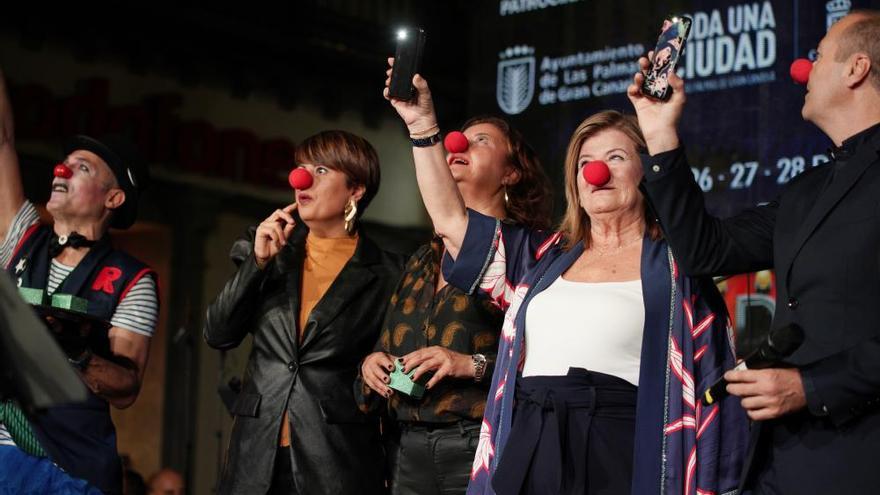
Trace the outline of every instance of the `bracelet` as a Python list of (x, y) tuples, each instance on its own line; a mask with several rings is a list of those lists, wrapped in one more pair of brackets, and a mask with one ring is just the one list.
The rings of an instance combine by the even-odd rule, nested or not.
[(435, 123), (423, 130), (415, 132), (410, 132), (410, 139), (421, 139), (429, 137), (439, 132), (439, 126)]
[(438, 132), (426, 138), (412, 138), (411, 142), (414, 147), (430, 147), (442, 141), (441, 134)]

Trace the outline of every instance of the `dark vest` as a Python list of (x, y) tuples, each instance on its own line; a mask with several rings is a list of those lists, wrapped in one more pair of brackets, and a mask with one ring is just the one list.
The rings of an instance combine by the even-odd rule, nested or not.
[[(89, 392), (88, 400), (83, 403), (51, 407), (32, 418), (34, 432), (52, 460), (71, 475), (85, 480), (106, 493), (122, 493), (122, 469), (116, 446), (116, 434), (107, 401)], [(106, 321), (110, 320), (119, 302), (135, 282), (147, 274), (156, 275), (145, 264), (122, 252), (111, 248), (110, 239), (106, 236), (94, 246), (53, 293), (58, 294), (71, 294), (88, 300), (88, 313)], [(13, 255), (7, 269), (21, 286), (46, 290), (51, 262), (48, 249), (53, 230), (50, 226), (39, 225), (28, 230)]]

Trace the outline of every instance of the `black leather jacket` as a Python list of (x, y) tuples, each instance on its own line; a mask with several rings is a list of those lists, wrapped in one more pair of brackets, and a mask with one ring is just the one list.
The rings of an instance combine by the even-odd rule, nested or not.
[(291, 464), (298, 494), (360, 494), (383, 492), (383, 458), (376, 421), (359, 412), (353, 396), (353, 385), (359, 362), (369, 353), (376, 341), (388, 302), (401, 274), (403, 258), (380, 250), (377, 245), (361, 234), (356, 251), (309, 316), (302, 343), (297, 345), (297, 318), (300, 308), (300, 285), (307, 228), (298, 228), (282, 251), (261, 271), (253, 258), (253, 227), (248, 237), (234, 243), (230, 256), (240, 267), (208, 309), (204, 335), (208, 345), (220, 349), (236, 348), (249, 333), (253, 335), (253, 348), (245, 371), (241, 393), (233, 406), (234, 422), (219, 488), (220, 494), (239, 493), (245, 494), (266, 493), (270, 485), (283, 414), (286, 407), (291, 423)]

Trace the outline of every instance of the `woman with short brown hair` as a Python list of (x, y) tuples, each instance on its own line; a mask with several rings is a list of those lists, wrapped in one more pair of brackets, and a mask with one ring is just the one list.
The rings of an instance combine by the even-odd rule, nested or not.
[(381, 250), (358, 230), (357, 220), (378, 190), (380, 175), (377, 153), (365, 139), (344, 131), (326, 131), (303, 140), (296, 152), (298, 175), (312, 178), (298, 183), (294, 203), (276, 211), (233, 246), (231, 254), (239, 269), (208, 309), (204, 335), (209, 345), (222, 350), (237, 347), (249, 332), (254, 339), (241, 390), (232, 411), (235, 418), (218, 491), (224, 493), (372, 494), (384, 491), (383, 466), (376, 421), (359, 412), (352, 391), (358, 363), (370, 351), (377, 338), (384, 310), (401, 273), (402, 258)]

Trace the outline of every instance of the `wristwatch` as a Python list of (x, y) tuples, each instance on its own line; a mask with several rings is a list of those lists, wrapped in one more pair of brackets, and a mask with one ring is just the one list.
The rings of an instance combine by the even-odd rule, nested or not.
[(415, 147), (429, 147), (433, 145), (442, 141), (442, 137), (440, 132), (435, 133), (435, 134), (425, 138), (419, 138), (417, 139), (411, 138), (412, 145)]
[(475, 354), (471, 356), (474, 368), (474, 381), (478, 383), (482, 381), (486, 369), (487, 361), (486, 357), (482, 354)]

